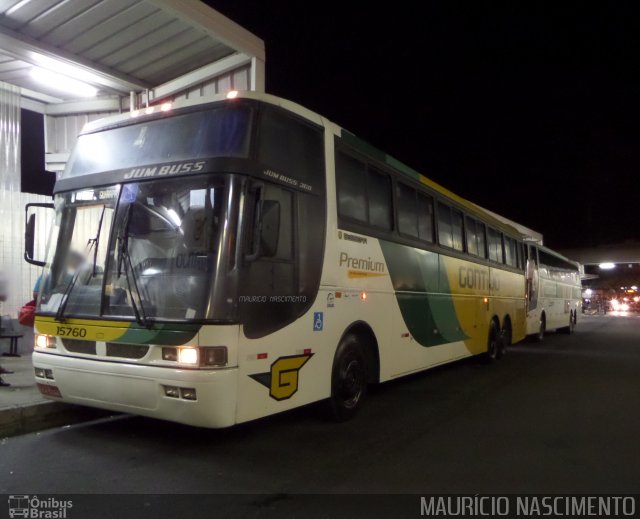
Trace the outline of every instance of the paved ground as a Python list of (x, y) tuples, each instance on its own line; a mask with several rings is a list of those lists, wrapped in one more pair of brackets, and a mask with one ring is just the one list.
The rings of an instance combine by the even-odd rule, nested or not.
[(31, 356), (33, 340), (31, 332), (27, 330), (24, 336), (29, 336), (27, 340), (23, 339), (20, 345), (20, 350), (21, 357), (6, 357), (0, 356), (0, 365), (15, 373), (3, 375), (3, 379), (12, 385), (9, 387), (0, 387), (0, 438), (41, 430), (73, 423), (83, 422), (106, 416), (110, 413), (94, 409), (77, 407), (47, 400), (42, 397), (36, 386)]
[(371, 394), (365, 409), (352, 423), (333, 424), (318, 418), (315, 406), (222, 431), (209, 431), (135, 417), (109, 419), (2, 440), (0, 444), (0, 493), (259, 493), (290, 494), (310, 492), (417, 493), (457, 492), (472, 493), (638, 493), (640, 461), (640, 318), (609, 316), (586, 316), (573, 336), (549, 335), (543, 344), (526, 343), (514, 346), (503, 361), (490, 366), (473, 359), (378, 387)]
[(10, 358), (0, 357), (0, 365), (14, 372), (13, 374), (6, 375), (2, 375), (4, 380), (12, 385), (10, 387), (0, 388), (0, 411), (5, 408), (10, 407), (30, 405), (45, 402), (45, 400), (40, 394), (36, 387), (32, 362), (30, 352), (24, 353), (18, 358)]

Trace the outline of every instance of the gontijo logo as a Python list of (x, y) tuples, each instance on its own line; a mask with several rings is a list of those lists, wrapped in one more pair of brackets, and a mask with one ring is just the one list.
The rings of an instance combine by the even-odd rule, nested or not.
[(299, 383), (299, 371), (308, 361), (313, 355), (313, 353), (298, 355), (279, 357), (271, 366), (270, 372), (254, 374), (249, 376), (270, 390), (269, 394), (271, 398), (279, 401), (291, 398), (297, 392)]
[(10, 518), (20, 517), (34, 519), (65, 519), (69, 517), (66, 512), (74, 506), (71, 500), (62, 500), (51, 497), (47, 498), (38, 498), (38, 496), (18, 495), (10, 495), (8, 499), (9, 515)]

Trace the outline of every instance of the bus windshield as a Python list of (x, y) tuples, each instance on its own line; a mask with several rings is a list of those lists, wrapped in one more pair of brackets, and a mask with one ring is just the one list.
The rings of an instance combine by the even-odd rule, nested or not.
[[(225, 282), (226, 276), (234, 261), (235, 243), (229, 243), (237, 218), (229, 218), (239, 190), (231, 187), (238, 180), (230, 175), (199, 175), (194, 177), (127, 184), (105, 188), (89, 189), (57, 195), (57, 215), (53, 241), (55, 253), (44, 272), (40, 311), (62, 320), (65, 315), (134, 317), (139, 320), (227, 319), (234, 316), (227, 299), (215, 305), (210, 298), (210, 288), (214, 279), (217, 287)], [(229, 251), (228, 255), (219, 254), (220, 250)], [(234, 289), (229, 286), (223, 292)]]

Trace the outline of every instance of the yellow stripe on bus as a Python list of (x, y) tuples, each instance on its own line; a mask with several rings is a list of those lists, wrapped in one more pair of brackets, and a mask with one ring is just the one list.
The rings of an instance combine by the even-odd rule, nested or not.
[(37, 316), (35, 320), (35, 328), (38, 333), (69, 338), (76, 338), (85, 340), (102, 341), (114, 341), (121, 337), (128, 331), (130, 324), (125, 322), (82, 319), (67, 319), (62, 323), (57, 321), (52, 317)]

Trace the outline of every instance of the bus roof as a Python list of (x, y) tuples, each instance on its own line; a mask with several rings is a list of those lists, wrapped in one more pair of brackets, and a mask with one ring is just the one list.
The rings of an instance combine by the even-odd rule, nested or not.
[(560, 253), (542, 245), (537, 242), (533, 240), (525, 240), (525, 243), (535, 246), (540, 250), (545, 252), (558, 258), (568, 262), (574, 264), (580, 268), (581, 264), (577, 261), (571, 259), (565, 256)]
[[(294, 102), (273, 95), (251, 91), (240, 91), (232, 99), (252, 99), (281, 107), (317, 124), (328, 128), (343, 139), (345, 143), (365, 155), (386, 165), (401, 174), (427, 187), (458, 205), (470, 214), (481, 218), (491, 225), (521, 239), (526, 237), (515, 227), (498, 219), (490, 212), (450, 191), (399, 160), (385, 153), (354, 134), (314, 112)], [(227, 94), (220, 94), (206, 98), (198, 98), (194, 100), (179, 101), (173, 104), (167, 103), (163, 108), (157, 105), (148, 109), (141, 109), (133, 112), (112, 116), (87, 123), (82, 129), (81, 134), (91, 133), (111, 128), (169, 116), (176, 110), (180, 111), (192, 107), (204, 107), (228, 99)]]

